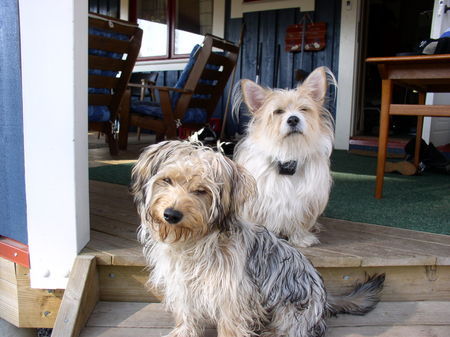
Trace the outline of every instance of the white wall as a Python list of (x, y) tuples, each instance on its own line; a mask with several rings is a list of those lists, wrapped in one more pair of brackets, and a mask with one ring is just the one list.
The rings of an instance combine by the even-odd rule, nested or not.
[(335, 145), (336, 149), (349, 149), (349, 141), (353, 127), (354, 119), (354, 109), (357, 91), (355, 87), (356, 79), (358, 44), (358, 26), (360, 18), (360, 10), (361, 0), (351, 0), (349, 1), (343, 0), (341, 10), (341, 24), (339, 54), (338, 83), (338, 90), (336, 110)]
[(31, 286), (37, 288), (65, 288), (69, 272), (75, 257), (79, 251), (89, 240), (88, 159), (87, 146), (87, 20), (88, 4), (87, 0), (19, 0), (20, 12), (24, 132), (27, 215), (31, 273)]
[[(436, 146), (444, 145), (450, 143), (450, 118), (427, 117), (424, 121), (423, 139), (427, 142), (431, 142)], [(430, 37), (437, 39), (446, 29), (450, 27), (450, 11), (444, 12), (443, 10), (445, 5), (450, 6), (450, 0), (435, 0), (432, 25)], [(443, 105), (450, 105), (450, 94), (444, 93), (446, 94), (428, 94), (426, 102), (428, 104)]]

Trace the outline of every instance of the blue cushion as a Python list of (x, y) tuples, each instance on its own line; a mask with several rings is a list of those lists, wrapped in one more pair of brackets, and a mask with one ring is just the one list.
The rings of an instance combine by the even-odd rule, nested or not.
[[(88, 105), (88, 120), (91, 122), (102, 122), (109, 121), (111, 113), (108, 106), (98, 106)], [(89, 28), (89, 35), (96, 35), (115, 39), (120, 40), (128, 40), (128, 36), (123, 34), (106, 31), (100, 29), (94, 28)], [(124, 54), (111, 52), (95, 49), (90, 48), (88, 52), (90, 55), (94, 55), (113, 58), (116, 59), (121, 59)], [(104, 70), (98, 69), (89, 69), (88, 72), (89, 75), (98, 75), (112, 77), (116, 77), (118, 73), (117, 71)], [(88, 94), (110, 94), (110, 89), (106, 88), (88, 88)]]
[(110, 111), (108, 107), (106, 106), (99, 106), (89, 105), (88, 108), (88, 121), (91, 122), (105, 122), (110, 120)]
[[(193, 48), (190, 54), (188, 62), (183, 70), (174, 87), (180, 89), (184, 88), (184, 86), (193, 67), (195, 63), (197, 55), (201, 47), (200, 45), (196, 44)], [(182, 94), (178, 92), (174, 92), (171, 97), (172, 105), (173, 109), (178, 101), (178, 100), (181, 95)]]
[[(158, 103), (150, 102), (142, 102), (136, 101), (131, 103), (131, 112), (139, 114), (149, 116), (159, 119), (163, 119), (162, 111)], [(186, 111), (182, 123), (205, 123), (207, 115), (206, 110), (198, 108), (191, 108)]]

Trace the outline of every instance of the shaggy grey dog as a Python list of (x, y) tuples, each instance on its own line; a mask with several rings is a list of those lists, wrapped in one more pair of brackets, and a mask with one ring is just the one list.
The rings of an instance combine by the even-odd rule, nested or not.
[(293, 336), (304, 337), (323, 336), (326, 329), (325, 317), (341, 312), (362, 314), (372, 310), (378, 301), (378, 295), (382, 287), (384, 275), (376, 276), (357, 286), (349, 296), (334, 299), (327, 296), (321, 276), (304, 255), (286, 241), (278, 238), (264, 227), (245, 222), (238, 215), (243, 202), (255, 192), (255, 181), (246, 170), (222, 155), (204, 147), (186, 142), (170, 141), (150, 146), (143, 152), (133, 170), (131, 188), (141, 219), (139, 238), (144, 246), (144, 253), (151, 268), (151, 283), (162, 291), (167, 308), (175, 314), (176, 326), (169, 336), (186, 337), (200, 336), (207, 325), (216, 325), (219, 337), (234, 336)]

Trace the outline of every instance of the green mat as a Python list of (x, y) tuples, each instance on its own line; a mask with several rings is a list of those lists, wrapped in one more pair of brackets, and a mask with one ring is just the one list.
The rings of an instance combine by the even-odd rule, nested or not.
[[(394, 173), (385, 175), (383, 197), (380, 201), (374, 198), (376, 158), (361, 156), (350, 154), (345, 151), (334, 151), (332, 157), (332, 173), (334, 181), (329, 203), (324, 213), (326, 217), (388, 226), (450, 235), (450, 176), (438, 173), (426, 172), (420, 176), (403, 176)], [(89, 179), (125, 185), (129, 185), (132, 164), (125, 164), (121, 165), (112, 165), (90, 168), (89, 173)]]

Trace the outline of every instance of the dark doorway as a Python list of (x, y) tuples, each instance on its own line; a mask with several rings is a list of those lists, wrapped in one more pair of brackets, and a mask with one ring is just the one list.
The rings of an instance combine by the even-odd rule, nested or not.
[[(419, 43), (424, 40), (428, 39), (430, 35), (434, 0), (365, 0), (363, 8), (362, 22), (363, 34), (361, 40), (362, 45), (361, 56), (361, 76), (358, 108), (356, 114), (354, 136), (378, 136), (379, 126), (379, 115), (381, 99), (381, 80), (376, 65), (365, 65), (364, 60), (368, 57), (410, 55), (416, 53)], [(395, 118), (395, 115), (390, 124), (390, 136), (401, 138), (408, 138), (415, 134), (416, 118), (412, 116)], [(417, 103), (418, 94), (403, 88), (395, 88), (393, 96), (396, 103), (410, 104)]]

